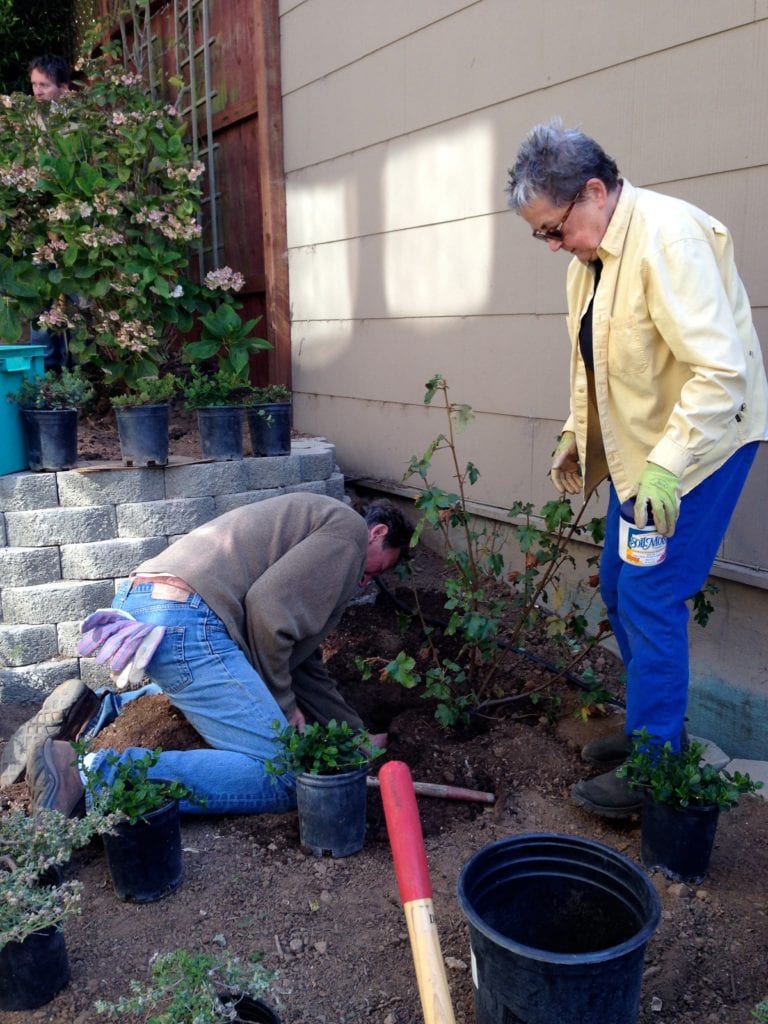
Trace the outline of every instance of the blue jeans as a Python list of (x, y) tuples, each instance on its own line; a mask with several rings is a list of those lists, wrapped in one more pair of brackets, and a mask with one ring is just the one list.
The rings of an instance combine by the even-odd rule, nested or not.
[(619, 503), (614, 487), (610, 487), (605, 543), (600, 565), (601, 593), (627, 672), (626, 734), (645, 728), (661, 745), (667, 741), (678, 751), (684, 726), (689, 676), (687, 600), (694, 596), (704, 585), (759, 446), (754, 442), (739, 449), (722, 467), (683, 497), (674, 536), (668, 539), (666, 559), (659, 565), (646, 567), (624, 563), (618, 555)]
[[(214, 749), (164, 751), (149, 776), (180, 781), (189, 787), (205, 804), (182, 803), (182, 811), (194, 813), (251, 813), (282, 812), (295, 808), (295, 785), (292, 776), (267, 776), (263, 762), (276, 756), (278, 749), (273, 722), (284, 728), (288, 722), (263, 681), (217, 617), (197, 593), (182, 602), (151, 598), (152, 583), (141, 583), (129, 588), (127, 582), (119, 589), (112, 606), (130, 612), (138, 620), (166, 626), (166, 632), (150, 664), (148, 673), (155, 686), (122, 694), (108, 693), (88, 731), (91, 736), (110, 723), (127, 703), (146, 693), (163, 693)], [(107, 750), (88, 755), (87, 763), (98, 770), (108, 785), (114, 777), (115, 767), (105, 764)], [(121, 754), (121, 760), (140, 758), (147, 748), (133, 748)]]

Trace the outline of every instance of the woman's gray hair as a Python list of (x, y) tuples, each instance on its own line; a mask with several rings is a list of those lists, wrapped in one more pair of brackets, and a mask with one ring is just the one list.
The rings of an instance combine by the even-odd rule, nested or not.
[(536, 198), (544, 198), (557, 208), (571, 203), (590, 177), (602, 180), (609, 192), (619, 183), (619, 172), (615, 161), (605, 153), (598, 143), (577, 129), (565, 129), (559, 117), (533, 127), (522, 142), (513, 165), (510, 169), (507, 189), (508, 205), (516, 211), (531, 204)]

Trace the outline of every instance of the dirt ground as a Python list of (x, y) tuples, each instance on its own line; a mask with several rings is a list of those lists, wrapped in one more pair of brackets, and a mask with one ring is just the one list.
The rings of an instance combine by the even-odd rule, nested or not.
[[(246, 817), (191, 817), (183, 820), (185, 879), (178, 891), (154, 904), (139, 906), (118, 901), (111, 889), (99, 841), (77, 854), (68, 871), (85, 883), (84, 913), (64, 926), (73, 976), (69, 986), (46, 1007), (25, 1013), (0, 1013), (1, 1024), (89, 1024), (99, 1020), (92, 1002), (127, 994), (131, 978), (145, 979), (152, 954), (182, 947), (195, 951), (225, 948), (244, 958), (257, 949), (278, 976), (269, 998), (287, 1024), (415, 1024), (423, 1019), (379, 794), (369, 790), (366, 846), (360, 854), (344, 859), (317, 859), (300, 848), (296, 814)], [(512, 834), (552, 832), (597, 839), (639, 863), (639, 829), (635, 823), (604, 823), (569, 802), (569, 787), (586, 773), (578, 753), (582, 743), (621, 726), (620, 711), (584, 722), (576, 714), (581, 691), (557, 683), (560, 707), (551, 719), (525, 701), (512, 718), (483, 722), (460, 737), (443, 732), (434, 720), (432, 706), (413, 693), (375, 678), (362, 682), (354, 656), (392, 658), (408, 641), (399, 633), (397, 608), (382, 594), (375, 604), (352, 606), (324, 648), (329, 667), (372, 730), (388, 729), (390, 740), (386, 758), (406, 762), (415, 780), (464, 786), (496, 794), (493, 806), (419, 797), (419, 807), (433, 889), (437, 924), (458, 1024), (472, 1024), (474, 1017), (468, 928), (456, 898), (457, 878), (468, 857), (487, 843)], [(670, 883), (658, 874), (651, 876), (664, 908), (659, 929), (647, 947), (639, 1024), (750, 1024), (753, 1006), (768, 995), (768, 802), (746, 797), (735, 810), (721, 816), (709, 877), (698, 887)], [(113, 745), (180, 746), (196, 743), (196, 735), (159, 697), (138, 701), (104, 740)], [(608, 652), (591, 658), (597, 674), (618, 697), (618, 664)], [(4, 741), (35, 707), (3, 706), (0, 739)], [(422, 552), (415, 562), (420, 587), (433, 587), (440, 570), (433, 557)], [(538, 665), (520, 657), (509, 671), (534, 687), (547, 675)], [(26, 802), (25, 785), (0, 790), (0, 810)]]

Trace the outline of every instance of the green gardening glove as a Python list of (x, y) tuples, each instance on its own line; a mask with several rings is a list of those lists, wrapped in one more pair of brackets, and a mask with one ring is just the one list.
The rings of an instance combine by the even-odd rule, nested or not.
[(660, 466), (649, 462), (642, 474), (638, 488), (634, 509), (635, 526), (642, 528), (647, 525), (649, 506), (657, 532), (663, 536), (670, 537), (674, 535), (679, 506), (678, 493), (680, 485), (679, 477)]

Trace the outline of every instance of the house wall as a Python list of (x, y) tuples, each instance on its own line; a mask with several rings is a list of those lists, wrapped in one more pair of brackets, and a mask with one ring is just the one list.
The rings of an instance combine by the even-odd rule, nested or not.
[[(764, 348), (768, 339), (768, 279), (765, 273), (765, 232), (768, 221), (768, 123), (763, 110), (768, 87), (768, 0), (647, 0), (643, 3), (554, 0), (545, 7), (527, 0), (280, 0), (280, 22), (295, 426), (333, 439), (346, 476), (400, 482), (408, 460), (445, 427), (438, 409), (423, 406), (424, 382), (439, 371), (448, 381), (453, 399), (473, 406), (477, 419), (459, 440), (462, 458), (474, 461), (482, 473), (471, 494), (478, 505), (503, 510), (518, 498), (538, 505), (552, 497), (547, 471), (552, 445), (567, 411), (567, 350), (564, 285), (567, 258), (531, 241), (525, 224), (505, 207), (504, 180), (520, 139), (533, 124), (555, 115), (598, 138), (632, 183), (680, 196), (708, 210), (729, 226)], [(768, 669), (768, 547), (762, 514), (768, 500), (768, 452), (762, 450), (715, 566), (722, 590), (714, 602), (727, 631), (718, 643), (693, 644), (692, 680), (715, 694), (735, 685), (734, 716), (747, 687), (752, 715), (765, 715)], [(748, 629), (737, 608), (753, 608)], [(737, 728), (735, 742), (752, 744)]]

